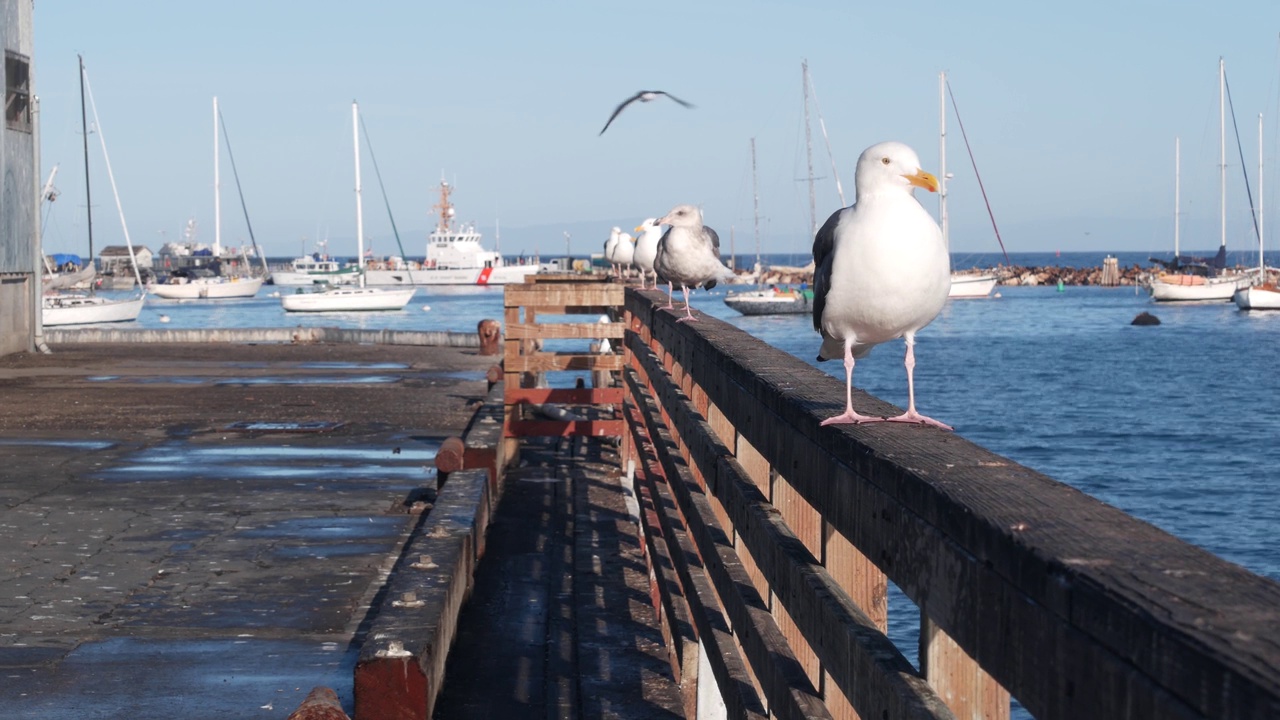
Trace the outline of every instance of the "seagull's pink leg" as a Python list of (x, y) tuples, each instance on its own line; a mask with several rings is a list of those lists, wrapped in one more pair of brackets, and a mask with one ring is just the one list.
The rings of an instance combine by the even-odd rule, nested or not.
[(882, 418), (862, 415), (854, 411), (852, 403), (852, 376), (855, 364), (852, 348), (854, 343), (854, 337), (845, 339), (844, 348), (844, 365), (846, 377), (846, 411), (841, 415), (822, 421), (821, 426), (836, 424), (855, 424), (882, 421)]
[(685, 285), (683, 288), (686, 316), (677, 320), (679, 322), (697, 321), (697, 318), (691, 314), (689, 302), (689, 288)]
[(945, 430), (952, 431), (952, 427), (917, 412), (914, 400), (914, 386), (913, 373), (915, 365), (914, 352), (914, 337), (908, 333), (905, 337), (906, 345), (906, 354), (904, 364), (907, 372), (909, 399), (907, 411), (901, 415), (884, 419), (888, 422), (896, 422), (922, 424), (928, 425)]
[[(673, 283), (669, 282), (668, 285), (668, 298), (669, 296), (668, 304), (660, 309), (670, 310), (674, 310), (674, 294)], [(656, 290), (656, 283), (655, 288)]]

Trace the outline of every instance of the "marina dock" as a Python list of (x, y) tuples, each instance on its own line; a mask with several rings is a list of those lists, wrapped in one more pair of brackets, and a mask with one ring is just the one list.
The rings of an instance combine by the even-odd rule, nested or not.
[[(17, 552), (0, 578), (2, 703), (25, 717), (276, 717), (319, 710), (327, 686), (353, 718), (582, 717), (850, 717), (1263, 718), (1280, 714), (1280, 586), (950, 433), (909, 426), (819, 427), (843, 396), (843, 382), (712, 318), (677, 324), (662, 294), (571, 277), (507, 286), (502, 356), (483, 356), (477, 348), (325, 343), (55, 345), (53, 355), (0, 358), (6, 401), (0, 423), (10, 462), (0, 534)], [(886, 631), (905, 620), (919, 624), (919, 656), (909, 658)], [(889, 617), (889, 582), (913, 603), (915, 618)], [(893, 409), (868, 395), (854, 402), (877, 415)]]

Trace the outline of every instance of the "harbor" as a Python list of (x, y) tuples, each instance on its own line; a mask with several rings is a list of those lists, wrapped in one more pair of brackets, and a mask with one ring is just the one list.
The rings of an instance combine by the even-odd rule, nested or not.
[[(297, 15), (272, 6), (75, 7), (0, 0), (6, 116), (0, 130), (0, 474), (0, 715), (21, 720), (125, 719), (448, 720), (473, 718), (835, 720), (1258, 720), (1280, 716), (1279, 431), (1280, 257), (1266, 225), (1268, 154), (1276, 104), (1268, 38), (1234, 9), (1171, 8), (1165, 33), (1117, 36), (1093, 22), (1068, 43), (1058, 14), (941, 7), (906, 18), (898, 10), (832, 8), (825, 23), (783, 6), (594, 8), (588, 12), (409, 4)], [(481, 54), (422, 53), (423, 27), (484, 45)], [(1120, 27), (1155, 27), (1140, 12), (1098, 7)], [(632, 52), (625, 28), (654, 28)], [(145, 47), (119, 41), (154, 28)]]

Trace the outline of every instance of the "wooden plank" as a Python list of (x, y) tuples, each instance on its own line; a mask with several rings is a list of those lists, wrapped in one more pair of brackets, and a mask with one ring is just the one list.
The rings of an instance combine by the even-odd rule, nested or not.
[[(647, 308), (648, 299), (629, 293), (628, 310), (652, 323), (651, 337), (678, 355), (736, 427), (778, 465), (786, 466), (796, 489), (866, 556), (870, 557), (964, 649), (1039, 718), (1112, 717), (1118, 708), (1142, 708), (1159, 717), (1253, 717), (1256, 708), (1280, 708), (1280, 587), (1039, 474), (952, 435), (904, 426), (818, 427), (843, 404), (843, 383), (714, 319), (681, 325)], [(893, 407), (858, 392), (854, 401), (861, 411), (887, 414)]]
[(534, 338), (539, 339), (623, 339), (626, 329), (621, 323), (543, 323), (537, 324), (515, 323), (505, 326), (505, 334), (508, 339)]
[(509, 350), (504, 359), (504, 367), (507, 372), (544, 372), (574, 370), (590, 371), (599, 370), (620, 370), (624, 363), (622, 356), (613, 354), (566, 353), (541, 352), (530, 354), (511, 354)]
[(598, 284), (580, 285), (540, 285), (531, 286), (519, 285), (508, 285), (504, 293), (504, 306), (509, 307), (591, 306), (616, 307), (622, 305), (625, 293), (623, 287)]
[(543, 404), (552, 403), (587, 405), (621, 404), (625, 392), (620, 388), (571, 389), (529, 388), (511, 388), (504, 392), (504, 401), (509, 404), (522, 403)]
[(557, 437), (580, 436), (603, 437), (620, 437), (626, 429), (622, 420), (581, 420), (571, 421), (549, 420), (523, 420), (513, 419), (507, 423), (507, 437)]

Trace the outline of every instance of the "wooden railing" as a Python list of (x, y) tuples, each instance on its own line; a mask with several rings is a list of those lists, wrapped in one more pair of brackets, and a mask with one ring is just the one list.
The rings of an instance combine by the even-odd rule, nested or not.
[[(630, 289), (625, 301), (623, 463), (634, 472), (651, 566), (653, 599), (665, 623), (673, 669), (695, 714), (722, 702), (732, 717), (997, 718), (1010, 716), (1010, 692), (1036, 718), (1280, 718), (1280, 584), (1259, 577), (1052, 479), (945, 432), (903, 425), (819, 426), (843, 407), (843, 382), (704, 314), (694, 323), (675, 323), (677, 315), (658, 309), (666, 295)], [(886, 636), (889, 618), (886, 583), (891, 580), (919, 609), (920, 668), (914, 667)], [(860, 410), (889, 415), (890, 407), (861, 394), (854, 400)]]

